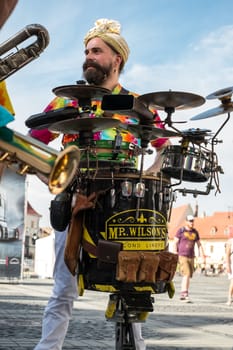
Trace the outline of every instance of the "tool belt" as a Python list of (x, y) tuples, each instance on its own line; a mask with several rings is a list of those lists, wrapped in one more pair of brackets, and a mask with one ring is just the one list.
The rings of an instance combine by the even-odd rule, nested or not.
[(170, 282), (173, 278), (177, 269), (178, 255), (167, 251), (154, 252), (142, 251), (123, 251), (121, 242), (114, 242), (100, 239), (96, 247), (84, 241), (82, 243), (85, 251), (96, 257), (98, 270), (107, 271), (116, 271), (116, 280), (127, 283), (138, 283), (142, 282), (149, 283), (155, 283), (158, 281), (163, 281)]

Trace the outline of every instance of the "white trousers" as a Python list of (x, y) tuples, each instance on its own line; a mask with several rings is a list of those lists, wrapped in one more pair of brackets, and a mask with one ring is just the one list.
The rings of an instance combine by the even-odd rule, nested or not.
[[(35, 350), (61, 350), (62, 348), (72, 314), (74, 300), (77, 300), (77, 277), (72, 275), (69, 271), (64, 261), (64, 251), (67, 232), (66, 230), (63, 232), (55, 232), (55, 255), (54, 278), (54, 285), (52, 293), (44, 312), (42, 323), (42, 335), (40, 341), (34, 349)], [(145, 350), (146, 348), (141, 332), (141, 323), (134, 323), (133, 328), (136, 346), (136, 350)]]

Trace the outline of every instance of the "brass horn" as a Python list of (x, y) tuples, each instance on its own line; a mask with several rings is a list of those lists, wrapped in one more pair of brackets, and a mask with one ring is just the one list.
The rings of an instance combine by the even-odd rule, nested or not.
[(48, 180), (48, 186), (51, 193), (55, 194), (59, 194), (69, 186), (77, 173), (80, 157), (80, 152), (78, 147), (73, 145), (66, 148), (63, 151), (59, 152), (37, 140), (29, 136), (25, 136), (6, 127), (2, 127), (0, 130), (0, 161), (5, 163), (15, 171), (21, 175), (38, 173), (44, 175)]
[[(4, 80), (8, 77), (39, 56), (48, 45), (49, 43), (49, 34), (46, 28), (41, 25), (37, 24), (30, 24), (18, 32), (0, 45), (0, 77), (0, 81)], [(35, 35), (38, 39), (32, 43), (24, 48), (18, 49), (17, 45), (23, 42), (27, 39)], [(16, 52), (12, 52), (6, 55), (2, 58), (1, 56), (13, 49), (16, 48)]]

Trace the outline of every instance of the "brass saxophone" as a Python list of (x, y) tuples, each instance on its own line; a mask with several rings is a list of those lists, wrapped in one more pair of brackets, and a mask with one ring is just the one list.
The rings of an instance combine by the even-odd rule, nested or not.
[(47, 180), (49, 189), (51, 193), (58, 194), (64, 191), (73, 181), (77, 173), (80, 157), (80, 152), (77, 146), (72, 145), (59, 152), (37, 140), (29, 136), (23, 135), (6, 127), (0, 127), (0, 162), (2, 162), (17, 173), (21, 175), (28, 174), (42, 174)]
[[(1, 44), (0, 43), (0, 81), (4, 80), (14, 73), (39, 56), (48, 45), (49, 43), (49, 34), (45, 27), (41, 25), (37, 24), (30, 24)], [(32, 36), (36, 36), (37, 40), (32, 43), (24, 48), (19, 48), (16, 46)], [(6, 55), (2, 59), (1, 56), (7, 53), (14, 48), (16, 48), (16, 52), (12, 52)]]
[[(79, 147), (71, 146), (59, 152), (37, 140), (29, 136), (23, 135), (6, 127), (0, 127), (0, 162), (11, 168), (17, 173), (21, 175), (30, 174), (39, 174), (45, 179), (51, 193), (58, 194), (65, 190), (72, 182), (77, 173), (80, 157)], [(5, 55), (5, 57), (0, 59), (0, 81), (4, 80), (8, 77), (39, 56), (42, 51), (49, 45), (49, 35), (46, 29), (42, 26), (38, 24), (32, 24), (27, 26), (6, 41), (0, 45), (0, 57), (15, 47), (17, 52)], [(25, 48), (18, 49), (17, 45), (21, 43), (33, 35), (37, 36), (37, 40)]]

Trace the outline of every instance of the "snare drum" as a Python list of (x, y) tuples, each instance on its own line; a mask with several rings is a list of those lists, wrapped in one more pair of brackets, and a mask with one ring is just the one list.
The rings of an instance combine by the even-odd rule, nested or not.
[(210, 176), (211, 172), (211, 165), (212, 159), (211, 152), (207, 151), (203, 151), (199, 148), (189, 147), (185, 153), (182, 153), (182, 147), (177, 145), (173, 145), (166, 148), (164, 152), (164, 158), (161, 171), (166, 175), (173, 178), (178, 179), (185, 181), (192, 182), (204, 182), (208, 180)]
[(131, 251), (148, 251), (158, 252), (164, 250), (167, 245), (168, 234), (167, 227), (167, 214), (170, 203), (168, 182), (164, 182), (158, 178), (150, 176), (143, 176), (141, 181), (138, 174), (124, 173), (114, 174), (114, 178), (104, 175), (88, 183), (88, 194), (94, 192), (99, 193), (95, 208), (85, 211), (83, 242), (84, 271), (87, 288), (98, 290), (97, 285), (108, 285), (107, 292), (110, 286), (116, 285), (115, 274), (116, 270), (109, 271), (99, 270), (97, 266), (97, 246), (100, 239), (122, 244), (122, 250)]
[(136, 167), (137, 158), (133, 151), (130, 148), (130, 142), (122, 142), (119, 150), (114, 147), (114, 141), (110, 140), (98, 140), (93, 143), (88, 149), (81, 149), (81, 153), (80, 166), (82, 168), (87, 168), (87, 164), (92, 168), (104, 167), (104, 168), (113, 166), (117, 166)]

